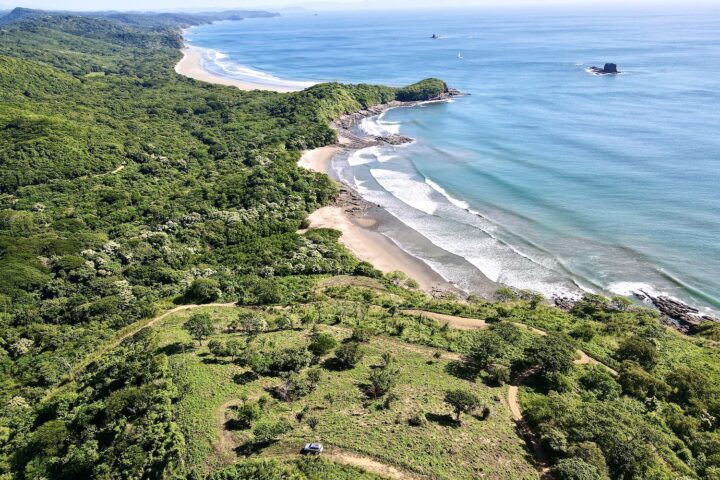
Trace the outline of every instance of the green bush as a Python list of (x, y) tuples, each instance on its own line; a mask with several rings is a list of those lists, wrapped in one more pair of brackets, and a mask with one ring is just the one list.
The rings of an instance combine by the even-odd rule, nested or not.
[(429, 78), (409, 86), (402, 88), (397, 91), (396, 98), (397, 100), (406, 102), (430, 100), (437, 97), (447, 91), (447, 85), (441, 80), (434, 78)]

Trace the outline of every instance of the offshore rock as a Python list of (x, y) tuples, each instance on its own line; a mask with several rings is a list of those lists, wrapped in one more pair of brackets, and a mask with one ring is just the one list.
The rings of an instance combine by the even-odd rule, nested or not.
[(603, 68), (593, 66), (588, 69), (589, 72), (597, 75), (601, 75), (616, 74), (621, 73), (617, 69), (617, 65), (614, 63), (606, 63)]

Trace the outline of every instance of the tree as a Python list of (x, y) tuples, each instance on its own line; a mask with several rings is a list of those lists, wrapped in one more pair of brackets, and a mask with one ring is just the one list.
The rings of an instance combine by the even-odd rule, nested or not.
[(333, 335), (326, 333), (318, 333), (312, 336), (312, 340), (308, 348), (313, 354), (319, 357), (324, 355), (328, 353), (332, 350), (337, 346), (337, 341)]
[(264, 318), (252, 312), (241, 312), (238, 316), (230, 325), (230, 328), (234, 331), (242, 331), (249, 336), (253, 337), (263, 332), (267, 329), (267, 323)]
[(702, 401), (713, 396), (713, 391), (712, 382), (706, 373), (697, 370), (683, 366), (675, 369), (667, 375), (666, 380), (669, 385), (672, 389), (672, 394), (671, 398), (676, 402), (682, 405), (688, 405), (691, 401), (696, 400)]
[(362, 359), (364, 355), (364, 351), (360, 345), (356, 342), (348, 342), (337, 349), (335, 353), (337, 364), (341, 367), (347, 369), (354, 368)]
[(595, 467), (603, 480), (609, 478), (609, 473), (605, 457), (602, 451), (595, 442), (585, 441), (570, 446), (567, 453), (570, 458), (574, 457), (584, 460), (586, 463)]
[(497, 361), (501, 357), (503, 350), (504, 342), (499, 336), (492, 332), (482, 332), (474, 339), (469, 352), (465, 356), (463, 360), (465, 367), (476, 375), (479, 375), (481, 371), (486, 370), (489, 366)]
[(217, 280), (209, 278), (198, 278), (193, 281), (186, 292), (187, 297), (200, 303), (209, 303), (218, 299), (222, 294), (219, 283)]
[(457, 389), (458, 390), (453, 390), (447, 391), (444, 400), (454, 411), (458, 424), (462, 426), (461, 416), (463, 413), (467, 414), (471, 413), (482, 406), (482, 401), (477, 395), (469, 391)]
[(517, 297), (516, 292), (512, 288), (506, 287), (499, 287), (495, 293), (495, 297), (498, 301), (502, 302), (511, 300), (515, 300)]
[(526, 351), (525, 355), (528, 361), (532, 364), (536, 365), (542, 373), (557, 372), (562, 373), (566, 373), (570, 371), (573, 365), (575, 356), (575, 349), (564, 339), (553, 334), (538, 338)]
[(252, 426), (253, 422), (257, 420), (261, 417), (262, 413), (261, 409), (257, 402), (245, 403), (241, 406), (235, 407), (236, 424), (242, 429), (248, 429)]
[(213, 339), (208, 342), (208, 348), (211, 353), (216, 357), (224, 357), (229, 355), (227, 345), (223, 341)]
[(227, 354), (231, 357), (234, 362), (237, 358), (241, 355), (245, 348), (246, 344), (238, 339), (234, 338), (227, 341), (226, 348)]
[(616, 357), (621, 361), (628, 360), (634, 361), (638, 363), (648, 370), (652, 370), (657, 362), (657, 350), (655, 344), (650, 340), (635, 335), (624, 340), (620, 345), (616, 353)]
[(209, 314), (205, 313), (195, 313), (190, 318), (182, 327), (190, 334), (193, 339), (198, 341), (201, 346), (203, 341), (206, 338), (215, 333), (215, 326)]

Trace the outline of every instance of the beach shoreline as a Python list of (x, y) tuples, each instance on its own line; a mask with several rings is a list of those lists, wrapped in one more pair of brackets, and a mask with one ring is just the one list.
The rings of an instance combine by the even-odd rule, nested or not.
[[(341, 232), (340, 242), (360, 260), (369, 262), (376, 268), (384, 273), (400, 271), (417, 281), (421, 290), (436, 296), (445, 292), (464, 293), (434, 270), (420, 258), (412, 255), (400, 247), (389, 237), (378, 231), (383, 221), (380, 207), (369, 203), (348, 186), (340, 182), (341, 192), (333, 204), (319, 209), (309, 215), (310, 228), (331, 228)], [(305, 151), (298, 163), (303, 168), (325, 174), (338, 181), (332, 169), (333, 159), (347, 149), (353, 149), (355, 139), (339, 135), (338, 144)]]
[(181, 75), (197, 80), (209, 83), (235, 87), (244, 91), (252, 91), (256, 90), (277, 92), (278, 93), (286, 93), (300, 90), (300, 88), (292, 88), (245, 81), (225, 77), (210, 72), (203, 68), (202, 63), (202, 55), (198, 49), (186, 44), (181, 50), (183, 57), (175, 66), (175, 72)]

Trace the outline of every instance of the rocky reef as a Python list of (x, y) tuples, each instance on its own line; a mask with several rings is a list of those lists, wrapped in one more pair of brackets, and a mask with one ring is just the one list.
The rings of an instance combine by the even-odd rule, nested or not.
[(590, 73), (597, 75), (608, 75), (621, 73), (617, 70), (617, 65), (614, 63), (606, 63), (602, 68), (600, 67), (592, 66), (587, 69)]

